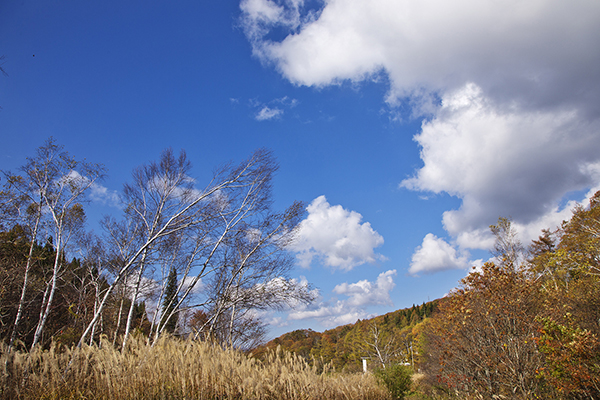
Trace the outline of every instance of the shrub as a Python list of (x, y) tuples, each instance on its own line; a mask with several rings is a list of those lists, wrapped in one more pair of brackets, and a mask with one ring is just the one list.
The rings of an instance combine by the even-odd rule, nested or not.
[(383, 384), (388, 390), (394, 399), (403, 400), (410, 390), (412, 381), (412, 368), (410, 367), (399, 364), (389, 365), (387, 368), (379, 369), (375, 371), (375, 375), (379, 382)]

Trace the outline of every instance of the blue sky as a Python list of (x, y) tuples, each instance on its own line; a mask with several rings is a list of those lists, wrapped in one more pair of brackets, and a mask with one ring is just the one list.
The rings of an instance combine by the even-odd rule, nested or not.
[[(392, 0), (275, 0), (146, 2), (14, 1), (0, 2), (0, 53), (7, 76), (0, 76), (0, 170), (15, 170), (51, 135), (74, 156), (105, 164), (109, 176), (102, 184), (109, 194), (119, 191), (135, 167), (157, 158), (164, 148), (186, 149), (199, 182), (206, 181), (214, 167), (229, 161), (240, 161), (260, 146), (272, 149), (281, 166), (274, 184), (275, 207), (282, 209), (299, 199), (309, 207), (296, 251), (299, 257), (291, 278), (304, 277), (318, 289), (318, 300), (312, 305), (265, 316), (272, 324), (271, 336), (299, 328), (323, 329), (441, 297), (454, 287), (470, 268), (486, 259), (491, 240), (487, 227), (501, 216), (512, 217), (525, 243), (569, 216), (570, 208), (600, 187), (600, 2), (579, 0), (494, 1)], [(89, 208), (90, 229), (102, 214), (119, 214), (108, 202), (95, 201)]]

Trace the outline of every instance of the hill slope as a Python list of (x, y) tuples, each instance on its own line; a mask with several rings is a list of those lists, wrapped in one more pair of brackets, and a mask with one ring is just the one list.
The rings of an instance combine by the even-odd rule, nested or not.
[(414, 305), (410, 308), (398, 310), (366, 320), (359, 320), (355, 323), (341, 326), (320, 333), (309, 329), (292, 331), (272, 340), (265, 344), (258, 347), (252, 351), (253, 355), (260, 358), (268, 351), (280, 347), (285, 350), (298, 354), (310, 361), (317, 360), (325, 364), (330, 363), (336, 370), (359, 371), (362, 367), (362, 357), (368, 357), (370, 366), (376, 366), (390, 362), (413, 363), (418, 359), (421, 327), (424, 321), (435, 311), (438, 299), (418, 306)]

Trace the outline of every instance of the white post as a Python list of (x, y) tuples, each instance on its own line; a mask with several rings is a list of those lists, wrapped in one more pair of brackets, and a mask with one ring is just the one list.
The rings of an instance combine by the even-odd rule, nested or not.
[(366, 357), (362, 357), (363, 371), (363, 373), (367, 374), (367, 359)]

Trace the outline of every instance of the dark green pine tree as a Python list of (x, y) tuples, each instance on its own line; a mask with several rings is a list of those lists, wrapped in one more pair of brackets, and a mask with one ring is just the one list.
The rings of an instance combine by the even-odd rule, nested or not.
[[(175, 330), (177, 324), (178, 316), (176, 312), (169, 318), (168, 317), (174, 309), (178, 301), (177, 294), (177, 276), (176, 272), (174, 268), (172, 268), (168, 276), (163, 299), (163, 310), (162, 314), (161, 325), (164, 325), (164, 329), (166, 332), (173, 333)], [(166, 317), (168, 320), (165, 321)]]

